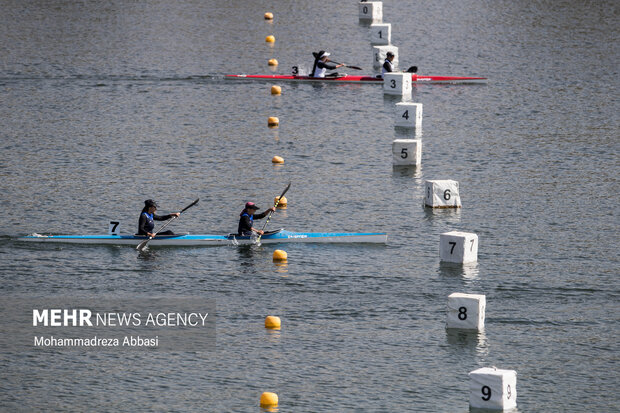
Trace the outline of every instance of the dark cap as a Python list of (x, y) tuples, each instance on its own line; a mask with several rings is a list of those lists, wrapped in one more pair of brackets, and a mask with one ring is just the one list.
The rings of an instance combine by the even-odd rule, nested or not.
[(149, 208), (152, 207), (158, 208), (158, 207), (157, 203), (153, 200), (151, 199), (147, 199), (149, 200), (145, 200), (145, 207)]
[(394, 54), (390, 51), (388, 51), (386, 55), (386, 57), (394, 57)]
[(248, 202), (245, 204), (245, 208), (248, 209), (254, 209), (258, 210), (259, 209), (258, 206), (257, 206), (252, 202)]

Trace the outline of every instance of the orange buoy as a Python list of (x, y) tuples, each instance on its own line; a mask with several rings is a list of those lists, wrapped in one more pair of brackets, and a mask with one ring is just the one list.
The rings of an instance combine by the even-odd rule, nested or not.
[(272, 163), (277, 164), (282, 164), (284, 163), (284, 159), (282, 157), (275, 155), (272, 159)]
[(268, 126), (273, 127), (277, 127), (279, 124), (279, 119), (276, 117), (269, 117), (268, 120)]
[(265, 319), (265, 328), (270, 329), (280, 329), (281, 327), (281, 321), (279, 317), (275, 316), (267, 316)]
[(276, 66), (278, 65), (278, 61), (275, 59), (271, 59), (268, 61), (268, 65), (271, 66)]
[(273, 85), (271, 88), (271, 94), (274, 95), (280, 95), (281, 93), (281, 87), (276, 85)]
[(266, 12), (264, 15), (264, 19), (267, 20), (273, 20), (274, 16), (273, 13), (269, 12)]
[(280, 196), (277, 196), (274, 200), (274, 204), (278, 203), (277, 204), (277, 208), (281, 208), (283, 209), (287, 207), (287, 198), (284, 196), (280, 198)]
[(272, 35), (268, 35), (265, 39), (266, 42), (269, 43), (274, 43), (275, 41), (275, 37)]
[(263, 392), (260, 398), (260, 406), (263, 407), (270, 407), (277, 406), (278, 404), (278, 397), (276, 393), (270, 392)]
[(287, 253), (283, 250), (275, 250), (273, 254), (273, 260), (276, 261), (287, 261)]

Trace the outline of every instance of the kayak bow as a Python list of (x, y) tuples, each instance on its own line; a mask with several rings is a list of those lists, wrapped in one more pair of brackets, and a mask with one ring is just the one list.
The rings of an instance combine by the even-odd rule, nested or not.
[[(387, 243), (387, 233), (324, 233), (292, 232), (281, 229), (276, 231), (266, 232), (261, 238), (261, 244), (298, 242), (309, 243)], [(18, 238), (18, 241), (33, 242), (110, 245), (136, 245), (148, 238), (144, 236), (134, 235), (44, 235), (35, 234)], [(238, 244), (255, 244), (255, 239), (249, 236), (240, 236), (236, 234), (220, 235), (201, 235), (177, 234), (166, 236), (157, 236), (148, 243), (152, 246), (212, 246)]]

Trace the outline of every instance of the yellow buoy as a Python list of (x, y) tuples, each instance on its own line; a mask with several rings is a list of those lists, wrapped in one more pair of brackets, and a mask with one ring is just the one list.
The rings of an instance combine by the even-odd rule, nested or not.
[(276, 393), (270, 392), (263, 392), (260, 399), (260, 406), (263, 407), (268, 407), (277, 406), (278, 404), (278, 397)]
[(277, 164), (282, 164), (284, 163), (284, 159), (282, 157), (275, 155), (272, 159), (272, 163)]
[(268, 126), (273, 127), (278, 126), (279, 124), (279, 119), (276, 117), (269, 117), (268, 120)]
[(275, 41), (275, 37), (272, 35), (268, 35), (265, 39), (266, 42), (270, 43), (274, 43)]
[(264, 15), (264, 19), (267, 20), (272, 20), (274, 17), (273, 13), (269, 12), (266, 12)]
[(283, 250), (275, 250), (273, 254), (273, 260), (276, 261), (286, 261), (287, 259), (287, 253)]
[(287, 198), (284, 196), (280, 198), (280, 196), (277, 196), (274, 200), (274, 204), (278, 203), (277, 204), (277, 208), (286, 208), (287, 204)]
[(268, 61), (268, 65), (271, 66), (276, 66), (278, 65), (278, 61), (275, 59), (271, 59)]
[(265, 319), (265, 328), (270, 329), (280, 329), (281, 327), (281, 321), (279, 317), (275, 316), (267, 316)]
[(280, 95), (281, 93), (281, 87), (276, 85), (273, 85), (271, 88), (271, 94), (274, 95)]

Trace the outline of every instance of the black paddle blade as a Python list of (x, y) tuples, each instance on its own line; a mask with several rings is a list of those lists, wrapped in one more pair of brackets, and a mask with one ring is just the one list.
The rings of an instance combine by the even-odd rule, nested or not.
[(198, 198), (189, 205), (184, 208), (180, 211), (181, 213), (185, 211), (195, 205), (199, 202), (199, 198)]
[(282, 198), (289, 189), (291, 185), (291, 182), (289, 182), (289, 183), (280, 196), (280, 200)]
[(364, 70), (360, 67), (356, 66), (345, 65), (345, 67), (357, 70)]

